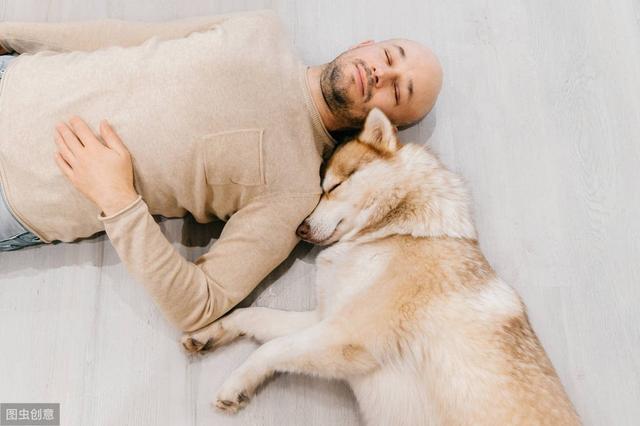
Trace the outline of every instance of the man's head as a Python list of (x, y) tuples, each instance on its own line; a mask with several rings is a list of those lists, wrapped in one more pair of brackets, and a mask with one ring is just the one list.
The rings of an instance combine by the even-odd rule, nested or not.
[(361, 43), (344, 52), (323, 67), (320, 77), (321, 91), (329, 109), (343, 128), (354, 128), (361, 127), (369, 111), (375, 107), (381, 109), (396, 126), (403, 126), (411, 124), (421, 119), (432, 109), (442, 85), (442, 70), (438, 60), (431, 50), (417, 42), (405, 39), (393, 39), (376, 43), (370, 40)]

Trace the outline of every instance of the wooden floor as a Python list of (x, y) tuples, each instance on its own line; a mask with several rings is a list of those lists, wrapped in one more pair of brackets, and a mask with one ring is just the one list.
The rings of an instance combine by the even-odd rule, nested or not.
[[(403, 132), (402, 139), (431, 144), (449, 166), (466, 177), (473, 192), (475, 216), (484, 252), (500, 275), (518, 289), (528, 306), (530, 319), (586, 425), (640, 425), (640, 4), (635, 0), (540, 0), (450, 1), (430, 0), (289, 2), (285, 1), (71, 0), (0, 0), (0, 20), (55, 21), (110, 17), (132, 20), (166, 20), (179, 17), (261, 8), (275, 8), (289, 28), (302, 57), (309, 63), (323, 63), (357, 41), (402, 36), (428, 42), (442, 59), (446, 80), (436, 110), (419, 126)], [(209, 404), (225, 377), (256, 347), (252, 342), (237, 343), (200, 359), (189, 360), (178, 345), (179, 332), (166, 323), (141, 286), (127, 274), (105, 235), (79, 243), (39, 247), (0, 254), (0, 402), (61, 402), (63, 425), (356, 425), (359, 419), (353, 396), (343, 384), (283, 375), (272, 380), (237, 418), (217, 414)], [(313, 283), (315, 248), (302, 244), (250, 299), (252, 304), (289, 309), (306, 309), (314, 306)], [(160, 224), (177, 249), (192, 261), (206, 251), (220, 226), (205, 226), (176, 218)]]

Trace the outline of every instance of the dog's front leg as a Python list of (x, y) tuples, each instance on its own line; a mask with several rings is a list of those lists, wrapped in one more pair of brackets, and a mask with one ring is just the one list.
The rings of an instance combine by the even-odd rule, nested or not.
[(228, 315), (209, 325), (197, 331), (183, 335), (181, 342), (185, 349), (189, 352), (207, 351), (228, 343), (240, 336), (246, 336), (254, 338), (262, 343), (274, 338), (297, 332), (318, 323), (318, 314), (314, 311), (297, 312), (279, 310), (261, 307), (238, 308)]
[(260, 347), (225, 381), (217, 397), (216, 407), (226, 412), (235, 412), (246, 404), (253, 395), (257, 387), (267, 378), (275, 372), (286, 372), (301, 373), (328, 378), (342, 379), (352, 375), (362, 374), (375, 368), (377, 364), (375, 359), (363, 345), (336, 327), (322, 322), (303, 331), (271, 340)]

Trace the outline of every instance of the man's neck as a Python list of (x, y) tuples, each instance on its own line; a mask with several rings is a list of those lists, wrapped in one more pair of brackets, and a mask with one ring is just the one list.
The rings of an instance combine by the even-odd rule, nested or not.
[(329, 108), (323, 95), (320, 83), (320, 78), (322, 70), (322, 66), (310, 66), (307, 70), (306, 75), (310, 90), (312, 100), (318, 110), (321, 119), (327, 131), (334, 132), (340, 128), (338, 121)]

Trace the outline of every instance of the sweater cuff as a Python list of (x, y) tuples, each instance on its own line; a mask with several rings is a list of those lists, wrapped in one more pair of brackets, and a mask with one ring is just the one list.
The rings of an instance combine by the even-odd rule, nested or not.
[(126, 214), (128, 212), (135, 209), (139, 204), (143, 204), (142, 197), (139, 193), (138, 197), (127, 206), (116, 212), (108, 216), (104, 216), (102, 211), (97, 217), (97, 219), (104, 223), (105, 222), (110, 222), (116, 220), (121, 216)]

